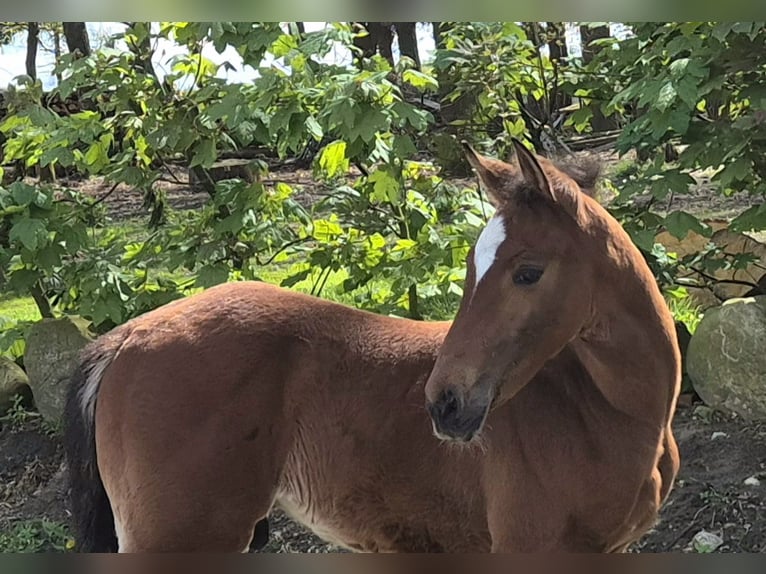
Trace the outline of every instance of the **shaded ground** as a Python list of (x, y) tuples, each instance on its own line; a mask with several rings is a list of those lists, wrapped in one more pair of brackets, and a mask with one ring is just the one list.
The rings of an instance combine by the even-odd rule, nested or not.
[[(691, 542), (696, 534), (703, 530), (720, 536), (723, 540), (718, 552), (766, 552), (766, 425), (747, 424), (737, 419), (711, 413), (703, 407), (680, 407), (674, 425), (682, 455), (682, 469), (669, 501), (663, 510), (660, 523), (632, 550), (643, 552), (692, 551)], [(23, 521), (45, 519), (68, 523), (64, 489), (64, 470), (61, 463), (61, 448), (57, 437), (46, 434), (36, 419), (14, 426), (6, 423), (0, 430), (0, 533)], [(277, 512), (271, 519), (271, 539), (264, 552), (304, 552), (320, 553), (337, 551)], [(744, 481), (755, 478), (760, 485), (750, 486)]]
[[(670, 196), (663, 201), (655, 203), (654, 208), (660, 211), (680, 209), (694, 214), (701, 218), (730, 218), (763, 200), (744, 192), (726, 196), (714, 190), (715, 185), (710, 182), (710, 173), (693, 174), (697, 184), (692, 186), (687, 194)], [(141, 193), (124, 185), (109, 193), (111, 185), (105, 184), (101, 178), (93, 178), (86, 180), (75, 180), (61, 183), (98, 198), (108, 194), (104, 203), (112, 217), (118, 220), (149, 215), (149, 211), (143, 207), (143, 197)], [(187, 171), (174, 167), (156, 186), (166, 195), (168, 205), (180, 209), (193, 209), (201, 207), (210, 199), (205, 191), (189, 187)], [(300, 198), (310, 203), (320, 198), (329, 191), (315, 180), (310, 169), (297, 169), (274, 166), (264, 181), (267, 185), (278, 182), (283, 182), (300, 191)], [(627, 166), (626, 175), (630, 170), (630, 155), (621, 158), (612, 149), (579, 153), (597, 161), (602, 167), (602, 177), (610, 177)], [(474, 187), (478, 184), (475, 177), (462, 178), (447, 178), (453, 184)], [(607, 204), (610, 198), (602, 193), (599, 199)], [(621, 177), (615, 177), (614, 185), (620, 186)], [(352, 170), (352, 176), (359, 173)]]

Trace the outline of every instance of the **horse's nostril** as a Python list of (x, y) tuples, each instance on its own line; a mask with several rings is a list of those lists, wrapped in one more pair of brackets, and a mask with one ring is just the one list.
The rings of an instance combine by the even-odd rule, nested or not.
[(459, 408), (459, 403), (457, 395), (450, 388), (444, 392), (441, 400), (442, 408), (442, 414), (446, 417), (454, 416), (457, 412)]

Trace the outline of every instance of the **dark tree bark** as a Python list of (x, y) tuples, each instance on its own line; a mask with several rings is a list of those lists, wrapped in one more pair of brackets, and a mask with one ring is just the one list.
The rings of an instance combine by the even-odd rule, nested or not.
[(595, 56), (600, 50), (600, 46), (591, 46), (591, 44), (594, 40), (608, 38), (610, 35), (608, 26), (588, 27), (590, 26), (581, 25), (580, 30), (583, 60), (586, 64), (591, 62)]
[(63, 29), (68, 48), (70, 52), (79, 54), (79, 57), (85, 57), (90, 56), (91, 52), (88, 33), (84, 22), (63, 22)]
[(420, 69), (421, 65), (418, 49), (416, 27), (416, 22), (395, 22), (394, 26), (397, 34), (400, 54), (410, 58), (415, 62), (417, 68)]
[(431, 22), (432, 26), (432, 32), (434, 43), (434, 45), (437, 49), (442, 47), (442, 41), (441, 22)]
[(305, 34), (305, 26), (304, 22), (295, 22), (299, 37), (303, 37)]
[(26, 72), (33, 80), (37, 80), (36, 60), (39, 41), (39, 22), (28, 22), (27, 25), (28, 29), (26, 59)]
[[(583, 61), (587, 64), (591, 62), (603, 47), (590, 45), (592, 42), (598, 39), (604, 39), (610, 36), (609, 26), (590, 27), (586, 25), (581, 25), (580, 30)], [(596, 132), (616, 129), (620, 126), (615, 120), (605, 117), (600, 108), (596, 103), (592, 103), (592, 109), (591, 128)]]
[(394, 64), (392, 47), (393, 41), (393, 34), (392, 27), (390, 22), (377, 22), (369, 24), (374, 24), (376, 43), (380, 54), (391, 64), (392, 68)]
[(366, 22), (351, 22), (356, 31), (366, 30), (368, 33), (364, 36), (358, 36), (354, 38), (353, 43), (355, 47), (359, 49), (361, 53), (358, 57), (359, 60), (372, 57), (375, 53), (376, 49), (375, 39), (369, 29)]
[(360, 64), (362, 59), (371, 58), (374, 54), (379, 53), (393, 66), (393, 58), (392, 47), (393, 35), (390, 22), (352, 22), (355, 26), (363, 28), (367, 30), (368, 36), (354, 38), (354, 45), (361, 50), (361, 59), (357, 59), (357, 63)]
[(571, 98), (568, 94), (559, 89), (560, 81), (559, 71), (565, 64), (564, 60), (568, 57), (568, 51), (566, 43), (566, 28), (564, 22), (547, 22), (546, 35), (549, 51), (549, 56), (554, 68), (554, 76), (551, 88), (551, 113), (554, 114), (560, 109), (568, 106), (572, 103)]
[(135, 55), (135, 67), (144, 73), (153, 76), (159, 84), (159, 78), (156, 73), (151, 59), (152, 55), (151, 37), (150, 33), (151, 27), (151, 22), (128, 22), (129, 28), (134, 30), (141, 39), (138, 44), (129, 43), (129, 48)]

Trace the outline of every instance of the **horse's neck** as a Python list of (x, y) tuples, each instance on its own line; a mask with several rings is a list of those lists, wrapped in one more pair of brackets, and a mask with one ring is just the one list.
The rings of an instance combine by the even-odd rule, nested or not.
[(663, 307), (665, 303), (647, 282), (635, 281), (621, 292), (602, 296), (594, 313), (594, 323), (571, 343), (572, 348), (596, 385), (607, 400), (617, 409), (633, 417), (650, 422), (656, 416), (664, 419), (675, 396), (680, 379), (680, 361), (672, 319)]

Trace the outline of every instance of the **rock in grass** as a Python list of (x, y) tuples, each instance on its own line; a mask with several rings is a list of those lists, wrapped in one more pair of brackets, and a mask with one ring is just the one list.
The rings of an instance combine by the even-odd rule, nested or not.
[(26, 395), (29, 391), (28, 382), (28, 378), (24, 370), (8, 357), (0, 356), (0, 417), (13, 405), (14, 400), (17, 395)]
[(719, 306), (707, 310), (689, 343), (686, 368), (695, 390), (707, 405), (720, 410), (736, 413), (748, 421), (766, 421), (766, 295), (745, 298), (732, 299)]
[(27, 334), (24, 361), (36, 408), (47, 421), (59, 422), (63, 413), (67, 383), (74, 369), (80, 352), (91, 339), (87, 321), (78, 317), (69, 316), (64, 318), (44, 319), (31, 326)]

